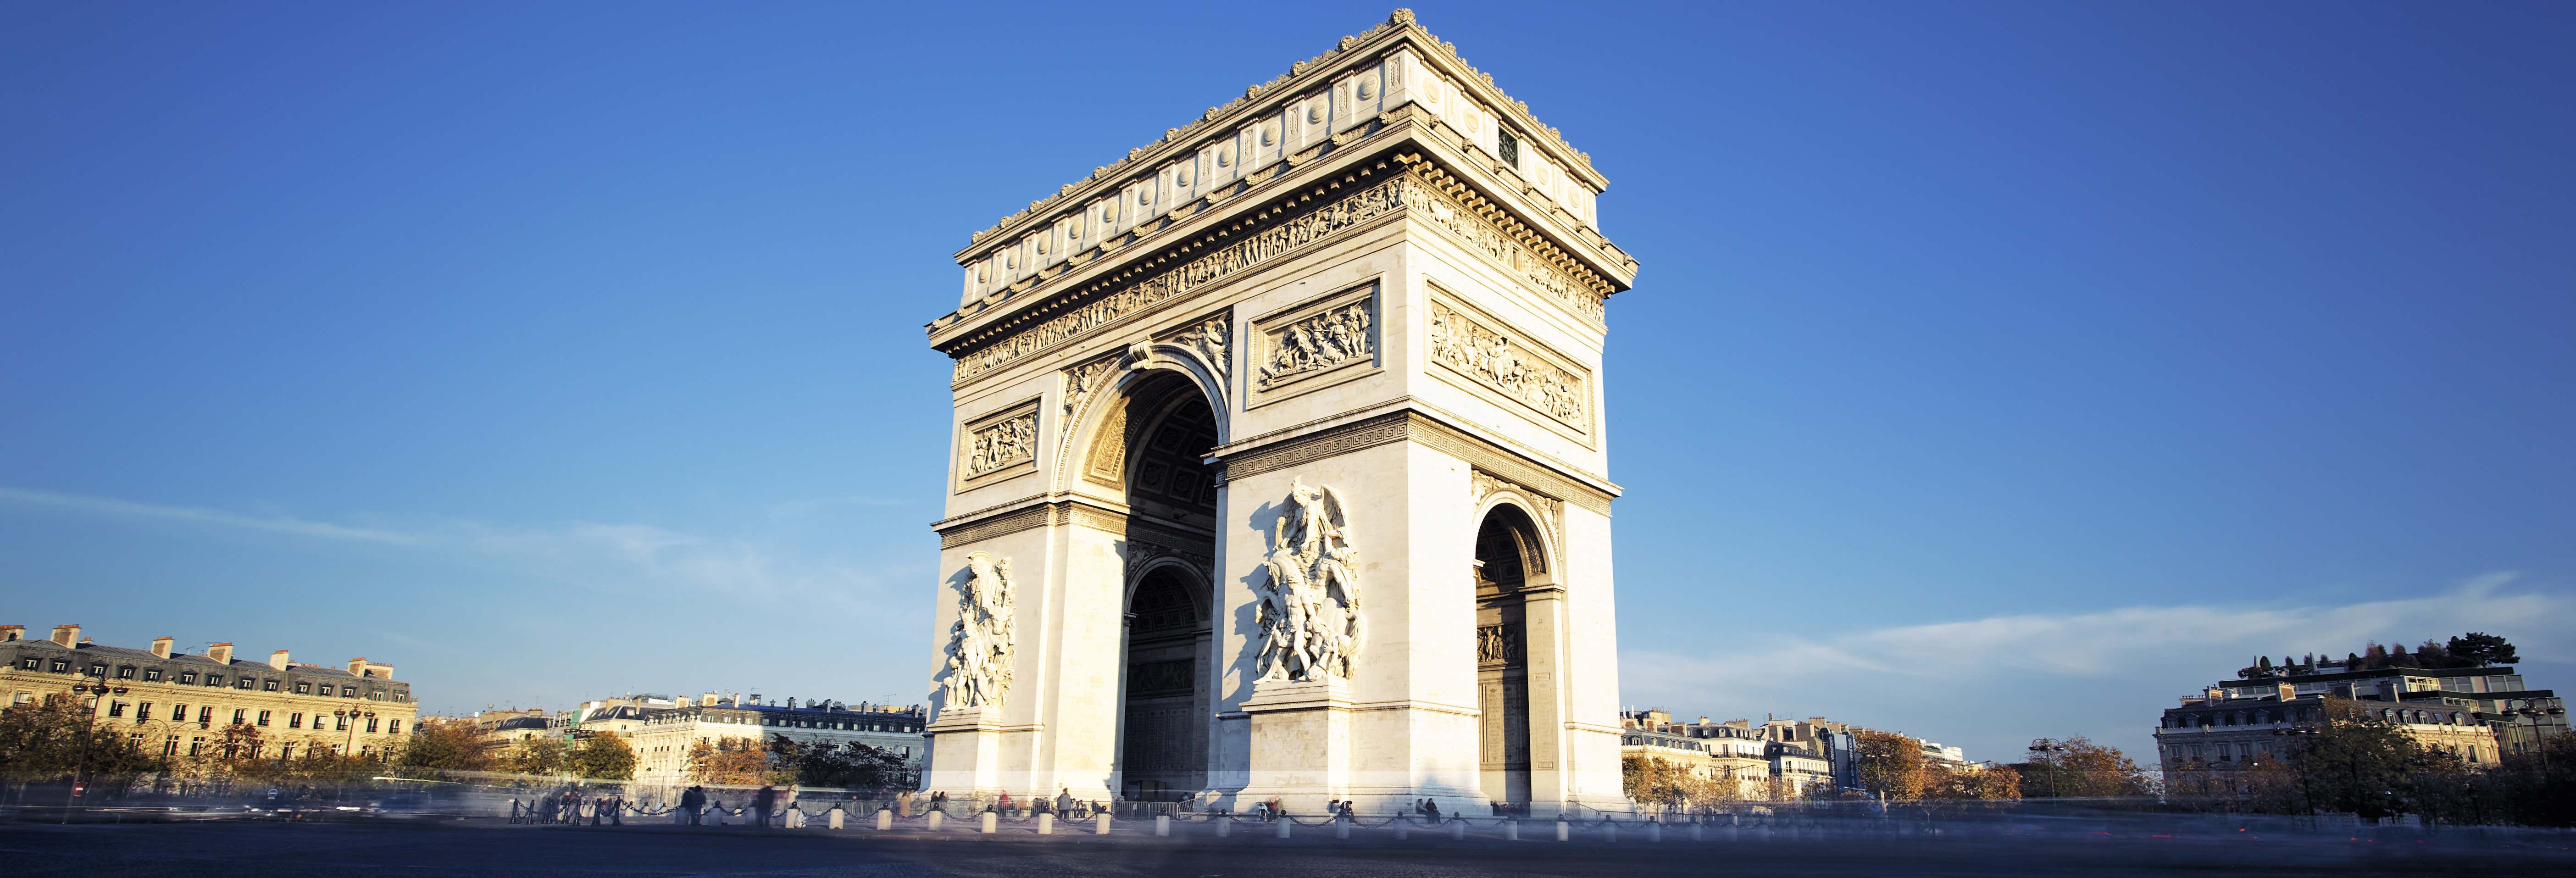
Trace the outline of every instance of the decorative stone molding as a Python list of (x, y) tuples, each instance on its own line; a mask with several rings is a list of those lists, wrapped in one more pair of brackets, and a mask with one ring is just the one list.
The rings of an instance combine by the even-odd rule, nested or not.
[(971, 519), (937, 528), (943, 550), (972, 544), (980, 541), (1023, 530), (1046, 526), (1053, 518), (1048, 505), (1036, 505), (989, 517)]
[(1078, 423), (1081, 411), (1094, 395), (1114, 383), (1122, 358), (1120, 354), (1095, 359), (1063, 370), (1063, 410), (1067, 416), (1066, 423)]
[(1561, 475), (1514, 452), (1441, 423), (1420, 412), (1408, 409), (1233, 452), (1222, 459), (1226, 481), (1286, 469), (1371, 447), (1403, 441), (1413, 441), (1450, 455), (1503, 480), (1529, 487), (1534, 495), (1556, 498), (1606, 516), (1610, 514), (1611, 493)]
[[(1373, 281), (1298, 303), (1256, 320), (1252, 326), (1251, 376), (1249, 388), (1255, 406), (1266, 403), (1282, 390), (1329, 374), (1376, 365), (1379, 345), (1378, 283)], [(1339, 381), (1313, 383), (1308, 389)]]
[[(1095, 291), (1139, 274), (1147, 275), (1098, 296), (1085, 290), (1086, 304), (970, 350), (956, 350), (953, 380), (958, 383), (1093, 332), (1212, 284), (1304, 249), (1332, 235), (1401, 210), (1406, 185), (1402, 179), (1388, 179), (1320, 205), (1309, 205), (1318, 196), (1330, 197), (1345, 183), (1381, 177), (1392, 165), (1384, 162), (1355, 172), (1348, 180), (1287, 198), (1226, 230), (1230, 233), (1253, 223), (1267, 226), (1249, 236), (1217, 247), (1219, 236), (1212, 235), (1095, 285)], [(1158, 268), (1177, 258), (1187, 260), (1176, 266)]]
[(1516, 405), (1505, 405), (1537, 415), (1540, 422), (1564, 426), (1588, 441), (1591, 433), (1593, 393), (1588, 371), (1500, 320), (1434, 287), (1429, 303), (1428, 359), (1445, 371)]
[(1283, 198), (1225, 228), (1034, 308), (1022, 317), (940, 346), (954, 357), (952, 383), (957, 384), (1114, 326), (1207, 286), (1305, 250), (1340, 233), (1401, 214), (1425, 220), (1547, 300), (1558, 302), (1593, 325), (1602, 325), (1605, 300), (1615, 287), (1562, 249), (1423, 155), (1408, 152), (1369, 164), (1336, 181)]
[[(1561, 525), (1563, 501), (1560, 497), (1496, 475), (1481, 467), (1471, 467), (1472, 500), (1480, 510), (1488, 498), (1497, 493), (1507, 492), (1522, 500), (1519, 505), (1528, 511), (1546, 533), (1550, 549), (1565, 545)], [(1542, 566), (1553, 567), (1553, 560), (1543, 557), (1537, 560)]]

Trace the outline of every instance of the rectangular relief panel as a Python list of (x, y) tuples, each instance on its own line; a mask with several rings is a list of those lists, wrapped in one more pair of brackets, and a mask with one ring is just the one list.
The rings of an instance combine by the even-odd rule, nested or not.
[(1374, 280), (1277, 311), (1253, 321), (1245, 392), (1248, 408), (1377, 373), (1379, 348), (1378, 280)]
[(1586, 369), (1485, 312), (1475, 308), (1436, 284), (1431, 284), (1428, 358), (1434, 365), (1430, 371), (1452, 384), (1593, 448), (1594, 398), (1591, 376)]
[(968, 422), (960, 429), (959, 436), (956, 491), (960, 493), (1035, 472), (1039, 422), (1039, 398), (1032, 398)]

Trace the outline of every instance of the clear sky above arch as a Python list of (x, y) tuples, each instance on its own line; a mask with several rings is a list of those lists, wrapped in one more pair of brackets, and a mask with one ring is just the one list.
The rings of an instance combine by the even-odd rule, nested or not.
[[(84, 623), (104, 643), (156, 637), (393, 662), (437, 710), (570, 702), (614, 691), (732, 690), (908, 704), (926, 690), (947, 374), (919, 327), (953, 304), (965, 235), (1385, 17), (1385, 6), (1326, 2), (1244, 17), (1204, 6), (506, 5), (18, 6), (0, 35), (0, 461), (0, 624)], [(2140, 749), (2158, 707), (2264, 652), (2331, 651), (2487, 629), (2516, 639), (2539, 686), (2576, 686), (2576, 471), (2570, 468), (2576, 124), (2568, 6), (1853, 4), (1414, 4), (1422, 21), (1597, 160), (1604, 231), (1644, 262), (1638, 289), (1612, 300), (1609, 384), (1626, 698), (1688, 716), (1831, 715), (2014, 759), (2026, 738), (2081, 733)]]

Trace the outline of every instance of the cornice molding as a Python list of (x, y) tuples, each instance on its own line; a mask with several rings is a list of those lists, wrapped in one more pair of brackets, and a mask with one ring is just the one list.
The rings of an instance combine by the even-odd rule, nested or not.
[(1469, 463), (1470, 467), (1527, 488), (1536, 493), (1608, 516), (1614, 494), (1556, 472), (1553, 468), (1447, 424), (1419, 410), (1407, 409), (1231, 452), (1220, 459), (1224, 481), (1284, 470), (1381, 445), (1411, 440)]
[(1011, 237), (1003, 234), (1039, 217), (1119, 187), (1126, 179), (1180, 154), (1196, 150), (1209, 135), (1227, 130), (1264, 112), (1277, 111), (1309, 96), (1309, 91), (1352, 67), (1381, 58), (1405, 44), (1417, 45), (1424, 60), (1444, 68), (1483, 105), (1510, 118), (1514, 127), (1540, 136), (1532, 145), (1557, 155), (1561, 163), (1597, 193), (1609, 184), (1592, 166), (1590, 154), (1571, 147), (1560, 130), (1539, 121), (1524, 103), (1501, 92), (1492, 75), (1463, 60), (1455, 43), (1441, 40), (1419, 24), (1411, 9), (1398, 8), (1386, 20), (1357, 35), (1344, 35), (1335, 48), (1291, 65), (1287, 73), (1246, 89), (1241, 97), (1205, 110), (1197, 120), (1169, 129), (1153, 143), (1129, 150), (1124, 159), (1098, 167), (1085, 179), (1061, 186), (1057, 193), (1031, 202), (1029, 206), (970, 236), (969, 245), (955, 254), (961, 265), (969, 261), (990, 241)]

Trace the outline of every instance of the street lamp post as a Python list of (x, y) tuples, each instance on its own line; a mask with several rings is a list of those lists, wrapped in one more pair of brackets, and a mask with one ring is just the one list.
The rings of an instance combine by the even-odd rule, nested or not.
[(2049, 798), (2057, 798), (2059, 793), (2055, 777), (2055, 757), (2049, 754), (2068, 752), (2068, 748), (2052, 739), (2041, 738), (2034, 740), (2027, 749), (2033, 754), (2032, 760), (2035, 764), (2046, 758), (2046, 769), (2049, 782)]

